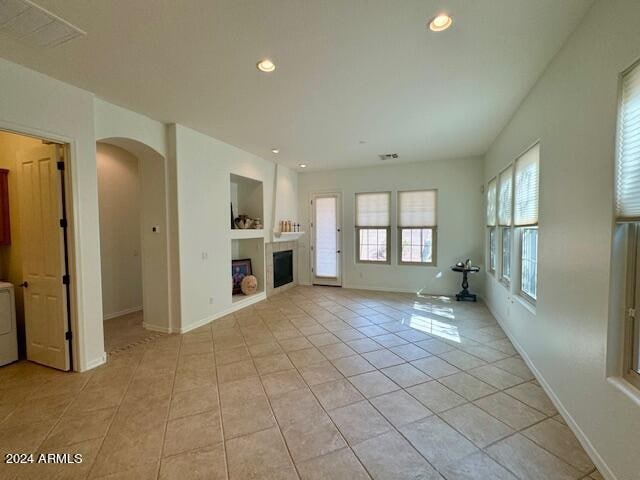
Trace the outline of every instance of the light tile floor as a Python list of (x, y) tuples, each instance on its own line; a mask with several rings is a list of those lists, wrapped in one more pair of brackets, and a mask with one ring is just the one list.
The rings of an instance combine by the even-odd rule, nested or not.
[(110, 356), (107, 365), (83, 374), (62, 373), (23, 361), (0, 369), (0, 452), (82, 453), (83, 463), (72, 465), (0, 465), (0, 478), (7, 479), (247, 479), (325, 479), (568, 480), (599, 478), (595, 467), (483, 304), (457, 303), (445, 298), (315, 287), (298, 287), (184, 335), (167, 335)]
[(104, 322), (104, 333), (105, 351), (109, 354), (114, 354), (124, 350), (159, 337), (164, 334), (148, 330), (143, 327), (143, 311), (141, 310), (117, 317), (109, 319)]

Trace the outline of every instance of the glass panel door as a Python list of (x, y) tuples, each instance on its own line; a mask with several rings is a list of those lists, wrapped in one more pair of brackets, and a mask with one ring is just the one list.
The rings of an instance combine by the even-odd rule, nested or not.
[(313, 243), (312, 247), (313, 259), (313, 283), (321, 285), (341, 285), (340, 240), (340, 224), (339, 220), (340, 204), (340, 198), (339, 194), (314, 195), (312, 202), (313, 224)]

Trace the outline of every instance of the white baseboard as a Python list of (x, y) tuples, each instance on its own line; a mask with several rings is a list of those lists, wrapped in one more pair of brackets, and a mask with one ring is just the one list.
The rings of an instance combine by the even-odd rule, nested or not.
[(173, 333), (172, 329), (168, 327), (155, 325), (147, 323), (148, 322), (143, 322), (143, 327), (148, 330), (156, 332), (165, 333), (169, 334)]
[(83, 368), (81, 366), (81, 372), (87, 371), (97, 367), (106, 363), (107, 357), (106, 352), (103, 352), (102, 355), (94, 359), (87, 362), (86, 363)]
[(480, 296), (480, 298), (500, 325), (502, 329), (533, 374), (560, 414), (574, 434), (591, 459), (598, 470), (606, 480), (618, 480), (599, 453), (562, 403), (550, 386), (541, 373), (535, 366), (532, 361), (523, 348), (515, 338), (503, 319), (496, 313), (489, 302)]
[(142, 305), (130, 308), (104, 315), (103, 317), (103, 321), (104, 321), (122, 316), (128, 314), (137, 312), (143, 310), (143, 306)]
[(266, 300), (266, 292), (262, 292), (251, 296), (244, 300), (234, 303), (228, 308), (224, 310), (207, 317), (205, 317), (193, 323), (179, 329), (179, 333), (185, 333), (194, 330), (215, 320), (230, 314), (261, 301)]

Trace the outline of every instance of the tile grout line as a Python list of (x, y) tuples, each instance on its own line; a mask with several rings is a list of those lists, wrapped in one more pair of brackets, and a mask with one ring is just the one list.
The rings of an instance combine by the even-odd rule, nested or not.
[[(340, 430), (335, 424), (332, 418), (313, 390), (311, 385), (309, 385), (295, 363), (289, 358), (288, 353), (285, 354), (305, 384), (307, 388), (331, 423), (340, 436), (340, 437), (344, 442), (345, 446), (327, 453), (308, 459), (301, 463), (307, 462), (316, 458), (322, 457), (347, 448), (351, 452), (371, 478), (375, 478), (373, 476), (352, 449), (351, 446)], [(324, 358), (328, 362), (335, 368), (336, 368), (329, 359), (324, 356), (317, 346), (313, 346)], [(317, 364), (306, 365), (308, 366), (312, 366)], [(330, 382), (322, 382), (324, 383), (331, 383)], [(342, 372), (340, 372), (341, 376)], [(347, 378), (343, 376), (343, 378)], [(277, 423), (277, 416), (276, 421)]]
[(169, 393), (169, 401), (163, 430), (160, 457), (158, 461), (158, 466), (156, 474), (156, 479), (160, 478), (164, 455), (164, 451), (166, 439), (166, 435), (168, 428), (168, 424), (170, 420), (171, 409), (172, 405), (175, 386), (178, 369), (183, 342), (183, 335), (180, 336), (180, 342), (177, 351), (173, 376)]
[[(224, 424), (222, 412), (222, 407), (220, 391), (220, 386), (217, 367), (216, 352), (212, 326), (210, 330), (213, 352), (214, 368), (216, 380), (216, 389), (220, 423), (221, 428), (222, 440), (222, 444), (225, 467), (225, 476), (226, 480), (229, 480), (230, 476), (229, 469), (228, 457), (226, 445), (226, 439), (224, 431)], [(210, 324), (213, 325), (213, 322)]]
[[(460, 370), (454, 374), (442, 376), (443, 377), (434, 378), (433, 379), (422, 383), (428, 383), (431, 381), (436, 381), (445, 388), (452, 391), (453, 393), (462, 397), (466, 401), (465, 403), (440, 412), (432, 412), (432, 415), (434, 415), (444, 422), (460, 434), (473, 445), (481, 451), (486, 454), (485, 449), (499, 442), (516, 435), (519, 434), (525, 430), (530, 428), (538, 424), (553, 418), (554, 415), (549, 415), (543, 412), (532, 406), (525, 403), (509, 394), (506, 390), (522, 385), (530, 383), (536, 379), (532, 379), (526, 380), (519, 377), (523, 382), (512, 385), (502, 389), (496, 389), (496, 392), (483, 396), (471, 401), (462, 396), (437, 380), (441, 378), (446, 378), (447, 376), (451, 376), (460, 373), (466, 373), (470, 375), (474, 378), (485, 383), (484, 380), (477, 378), (468, 371), (474, 368), (480, 368), (478, 367), (474, 367), (468, 370), (460, 368), (455, 365), (451, 364), (445, 359), (441, 358), (440, 356), (435, 354), (431, 354), (431, 352), (427, 352), (434, 356)], [(479, 408), (484, 412), (494, 418), (501, 423), (505, 425), (509, 428), (513, 428), (508, 425), (504, 424), (501, 420), (496, 418), (488, 412), (485, 411), (480, 407), (473, 402), (478, 400), (495, 394), (501, 392), (509, 396), (515, 400), (525, 404), (528, 407), (540, 413), (546, 417), (539, 421), (518, 430), (514, 429), (513, 433), (495, 441), (488, 445), (483, 448), (479, 447), (469, 438), (462, 432), (458, 430), (452, 425), (451, 425), (440, 415), (442, 414), (459, 407), (464, 405), (468, 405), (470, 404)], [(502, 359), (491, 362), (487, 362), (487, 361), (470, 353), (466, 352), (463, 350), (452, 347), (456, 350), (461, 351), (467, 354), (475, 357), (486, 363), (480, 366), (488, 365), (492, 365), (497, 368), (511, 375), (518, 376), (513, 373), (506, 370), (497, 365), (493, 365), (496, 363), (509, 358), (515, 358), (520, 356), (516, 354), (510, 355)], [(567, 462), (545, 448), (541, 446), (543, 449), (557, 458), (568, 465), (579, 471), (577, 468)], [(365, 398), (373, 408), (375, 408), (384, 418), (384, 414), (377, 409), (370, 401), (370, 398), (365, 397)], [(400, 390), (404, 391), (410, 395), (414, 398), (413, 395), (404, 388), (399, 386)], [(487, 345), (483, 342), (475, 340), (480, 346), (485, 346)], [(379, 372), (385, 374), (383, 371), (374, 365), (371, 365)], [(369, 353), (365, 352), (361, 353), (359, 352), (356, 354), (364, 358), (363, 353)], [(395, 425), (391, 424), (398, 433), (401, 434)], [(415, 342), (410, 341), (409, 343), (416, 346), (416, 347), (421, 348), (417, 345), (415, 345)], [(371, 336), (370, 336), (363, 332), (362, 332), (367, 338), (371, 339)], [(498, 462), (501, 466), (505, 468), (509, 471), (507, 467), (503, 465)], [(495, 338), (489, 341), (495, 341), (501, 338)], [(351, 327), (356, 329), (359, 331), (361, 330), (357, 327)], [(389, 350), (389, 348), (383, 346), (383, 349)], [(375, 396), (371, 398), (375, 398), (384, 394)], [(537, 442), (533, 441), (536, 445), (540, 446)], [(407, 362), (405, 359), (405, 363), (411, 364), (411, 362)], [(417, 398), (416, 399), (420, 404), (421, 402)], [(489, 326), (481, 328), (491, 328)], [(493, 385), (487, 384), (492, 387), (495, 388)], [(525, 438), (530, 440), (525, 434)], [(344, 377), (348, 380), (350, 377)], [(409, 439), (405, 439), (411, 443)], [(447, 351), (443, 353), (448, 353)], [(371, 438), (376, 438), (375, 436)], [(422, 419), (417, 421), (424, 420)], [(393, 381), (392, 379), (389, 380)], [(428, 463), (429, 462), (425, 459)]]
[[(118, 414), (128, 391), (138, 369), (142, 361), (142, 357), (136, 365), (132, 372), (131, 376), (128, 381), (125, 389), (121, 397), (113, 415), (110, 421), (104, 436), (100, 442), (100, 446), (92, 463), (91, 468), (89, 468), (87, 473), (86, 478), (89, 478), (95, 467), (99, 456), (102, 451), (104, 446), (104, 442), (108, 435), (110, 431), (114, 421)], [(146, 354), (146, 349), (142, 355)]]
[[(271, 372), (267, 375), (275, 373), (279, 373), (285, 371), (295, 370), (300, 377), (303, 381), (311, 394), (329, 420), (344, 442), (345, 446), (338, 449), (333, 450), (322, 455), (310, 458), (300, 463), (302, 463), (318, 458), (323, 457), (332, 453), (345, 449), (349, 449), (354, 456), (358, 461), (370, 477), (373, 478), (373, 477), (362, 463), (355, 453), (352, 449), (349, 443), (335, 424), (333, 420), (317, 397), (315, 393), (305, 379), (298, 367), (291, 359), (288, 354), (290, 353), (303, 350), (307, 348), (315, 348), (324, 357), (323, 361), (327, 361), (331, 364), (330, 360), (325, 357), (322, 353), (317, 346), (310, 341), (311, 347), (307, 347), (289, 352), (283, 350), (284, 354), (287, 358), (290, 363), (292, 364), (293, 368), (279, 371), (275, 372)], [(265, 394), (269, 403), (272, 413), (280, 431), (286, 447), (288, 450), (297, 473), (299, 474), (298, 467), (292, 456), (287, 442), (272, 406), (270, 397), (266, 393), (265, 389)], [(293, 326), (298, 330), (302, 337), (309, 341), (307, 336), (298, 329), (300, 328)], [(258, 377), (262, 385), (264, 391), (264, 385), (262, 380), (262, 376), (258, 372)], [(282, 395), (296, 391), (303, 390), (303, 388), (299, 388), (288, 392), (283, 393)], [(291, 322), (291, 318), (288, 318), (286, 313), (281, 313), (287, 320), (287, 321)], [(251, 358), (255, 368), (255, 357), (250, 353)], [(266, 324), (265, 320), (260, 316), (262, 322)], [(282, 348), (277, 339), (276, 338), (276, 343)], [(315, 318), (314, 319), (315, 322), (321, 325)], [(308, 365), (309, 366), (317, 365), (316, 363)], [(266, 328), (270, 330), (267, 323)]]
[[(424, 383), (430, 383), (435, 381), (441, 386), (462, 398), (465, 403), (434, 413), (407, 390), (415, 385), (406, 388), (398, 385), (400, 391), (409, 395), (428, 410), (431, 414), (408, 425), (422, 421), (426, 418), (433, 416), (446, 424), (468, 441), (484, 455), (488, 455), (486, 450), (498, 443), (520, 434), (529, 441), (549, 454), (578, 471), (578, 469), (534, 440), (524, 435), (524, 431), (549, 420), (560, 423), (554, 418), (557, 414), (550, 415), (513, 396), (508, 390), (529, 383), (534, 384), (536, 378), (525, 380), (510, 371), (495, 364), (507, 359), (520, 358), (517, 353), (509, 354), (487, 344), (498, 341), (505, 337), (486, 338), (482, 341), (476, 340), (461, 333), (462, 337), (474, 342), (471, 347), (476, 346), (490, 348), (507, 356), (491, 362), (466, 351), (462, 345), (455, 346), (449, 339), (436, 338), (436, 334), (420, 332), (427, 336), (427, 340), (434, 339), (445, 343), (453, 349), (449, 351), (458, 351), (478, 359), (484, 363), (480, 366), (467, 370), (458, 367), (436, 354), (432, 354), (414, 343), (423, 340), (407, 340), (403, 337), (399, 337), (406, 341), (405, 345), (412, 345), (423, 350), (430, 355), (456, 368), (458, 372), (437, 378), (431, 378)], [(233, 324), (230, 328), (238, 332), (242, 338), (242, 347), (247, 349), (251, 363), (261, 385), (261, 389), (269, 405), (270, 412), (286, 449), (289, 459), (298, 477), (300, 472), (287, 443), (282, 427), (275, 414), (271, 398), (267, 393), (263, 378), (257, 370), (256, 359), (251, 352), (247, 340), (254, 341), (254, 332), (250, 330), (254, 326), (260, 326), (268, 330), (278, 346), (285, 337), (281, 339), (273, 333), (286, 323), (309, 343), (309, 337), (317, 334), (306, 335), (294, 320), (299, 318), (303, 323), (305, 318), (313, 319), (314, 325), (320, 326), (324, 331), (340, 339), (337, 343), (349, 345), (335, 334), (341, 330), (330, 329), (325, 326), (335, 322), (343, 322), (337, 326), (345, 325), (344, 330), (352, 329), (364, 335), (364, 339), (368, 339), (377, 343), (374, 337), (361, 331), (369, 326), (379, 326), (390, 334), (398, 336), (399, 331), (387, 330), (382, 324), (402, 323), (399, 317), (411, 315), (414, 308), (402, 305), (414, 297), (408, 294), (388, 293), (376, 293), (365, 297), (353, 291), (346, 291), (338, 293), (320, 290), (317, 292), (306, 290), (302, 293), (284, 293), (288, 296), (281, 302), (273, 302), (272, 309), (265, 303), (265, 311), (274, 313), (269, 313), (263, 316), (261, 309), (254, 306), (242, 310), (249, 315), (229, 315), (233, 320)], [(482, 399), (499, 393), (503, 393), (512, 399), (541, 414), (544, 418), (531, 424), (516, 430), (506, 436), (496, 440), (482, 448), (476, 446), (474, 442), (463, 433), (444, 419), (443, 415), (456, 408), (466, 405), (474, 406), (500, 423), (505, 423), (475, 403)], [(344, 441), (345, 446), (322, 455), (314, 457), (305, 461), (316, 459), (347, 448), (354, 456), (365, 471), (370, 474), (366, 467), (355, 453), (354, 447), (364, 442), (391, 432), (397, 433), (414, 448), (423, 459), (430, 465), (427, 459), (414, 447), (412, 442), (400, 432), (399, 428), (389, 421), (390, 429), (381, 434), (366, 439), (352, 445), (347, 441), (314, 391), (302, 374), (300, 369), (306, 367), (300, 367), (292, 362), (289, 356), (293, 352), (282, 352), (291, 363), (293, 368), (271, 373), (277, 373), (288, 370), (293, 371), (301, 378), (305, 386), (291, 391), (306, 389), (310, 392), (322, 411), (328, 418), (340, 437)], [(440, 380), (460, 373), (465, 373), (478, 381), (493, 387), (496, 391), (471, 400), (444, 384)], [(142, 346), (142, 356), (134, 367), (124, 389), (123, 395), (119, 399), (91, 466), (87, 471), (87, 475), (94, 471), (99, 454), (103, 451), (105, 440), (111, 431), (116, 418), (137, 375), (154, 342), (149, 342)], [(502, 388), (498, 388), (471, 373), (472, 370), (484, 366), (492, 366), (510, 375), (520, 378), (522, 382)], [(222, 409), (219, 378), (214, 337), (214, 322), (211, 322), (206, 330), (211, 338), (213, 349), (215, 380), (222, 437), (222, 444), (224, 455), (227, 480), (230, 478), (229, 463), (224, 432), (224, 423), (222, 417)], [(159, 459), (156, 463), (156, 478), (160, 477), (160, 468), (163, 460), (164, 444), (166, 440), (178, 370), (177, 364), (173, 372), (171, 387), (169, 394), (169, 404), (165, 420), (162, 438), (162, 448)], [(493, 316), (493, 323), (484, 324), (485, 318), (478, 318), (475, 327), (472, 322), (468, 322), (470, 331), (478, 331), (476, 338), (481, 337), (480, 333), (491, 335), (481, 330), (495, 327), (496, 322)], [(53, 431), (70, 408), (73, 400), (65, 408), (39, 445), (40, 446), (48, 439)], [(376, 398), (385, 393), (367, 398), (366, 396), (348, 405), (366, 400), (368, 405), (386, 419), (383, 413), (371, 402)], [(334, 360), (328, 359), (319, 347), (311, 342), (307, 348), (313, 348), (321, 353), (322, 358), (335, 369)], [(180, 344), (177, 349), (176, 361), (179, 366), (184, 336), (180, 335)], [(374, 315), (383, 315), (390, 320), (381, 323), (368, 319)], [(372, 364), (373, 372), (379, 372), (395, 384), (394, 380), (381, 369)], [(344, 358), (357, 356), (366, 359), (363, 355), (369, 352), (356, 352)], [(90, 376), (81, 388), (80, 393), (86, 389), (94, 375)], [(348, 377), (338, 370), (342, 380), (346, 380), (358, 390)], [(589, 479), (590, 474), (596, 471), (595, 468), (589, 472), (578, 478)], [(251, 320), (242, 321), (242, 318), (258, 317), (259, 321), (255, 323)], [(381, 349), (376, 351), (388, 351), (392, 352), (391, 348), (381, 345)], [(401, 357), (404, 362), (400, 365), (411, 365), (416, 368), (411, 362)], [(510, 470), (495, 459), (496, 463), (509, 471)], [(252, 432), (233, 438), (238, 438), (258, 432)], [(464, 315), (474, 313), (464, 309)], [(436, 315), (432, 312), (422, 313), (426, 315)], [(434, 322), (434, 318), (428, 317), (428, 322)], [(406, 323), (408, 329), (401, 331), (408, 331), (412, 328)], [(328, 383), (336, 380), (330, 380), (317, 385)], [(368, 325), (363, 324), (358, 320), (366, 321)], [(466, 321), (463, 315), (460, 321)], [(272, 426), (259, 432), (273, 428)], [(325, 316), (322, 312), (329, 312)], [(305, 296), (303, 293), (312, 293)], [(318, 364), (313, 362), (310, 366)], [(369, 309), (371, 313), (364, 310)], [(439, 471), (435, 466), (434, 470)], [(430, 376), (418, 368), (422, 372)]]
[[(300, 478), (300, 475), (297, 466), (294, 461), (283, 433), (277, 421), (272, 405), (261, 378), (259, 375), (254, 359), (249, 350), (249, 346), (246, 342), (246, 338), (241, 326), (237, 324), (243, 339), (243, 345), (247, 350), (250, 359), (259, 381), (263, 393), (269, 406), (270, 412), (276, 427), (277, 427), (280, 437), (287, 451), (287, 454), (297, 476)], [(233, 438), (239, 438), (243, 436), (251, 435), (263, 431), (270, 430), (273, 426), (268, 427), (257, 432), (252, 432), (245, 435), (240, 435)]]

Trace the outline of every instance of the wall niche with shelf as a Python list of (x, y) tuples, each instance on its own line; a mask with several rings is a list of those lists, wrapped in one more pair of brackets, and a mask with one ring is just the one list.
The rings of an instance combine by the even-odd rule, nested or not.
[[(231, 206), (234, 219), (241, 215), (246, 215), (253, 219), (259, 218), (264, 226), (263, 186), (263, 182), (258, 180), (234, 174), (230, 174), (230, 192)], [(232, 228), (231, 223), (230, 221), (230, 228)], [(234, 224), (233, 228), (236, 228)]]
[(251, 238), (249, 239), (231, 239), (232, 260), (251, 259), (252, 273), (257, 278), (257, 291), (252, 295), (236, 294), (232, 294), (232, 303), (246, 300), (257, 295), (264, 294), (265, 290), (265, 271), (264, 248), (264, 242), (263, 238)]

